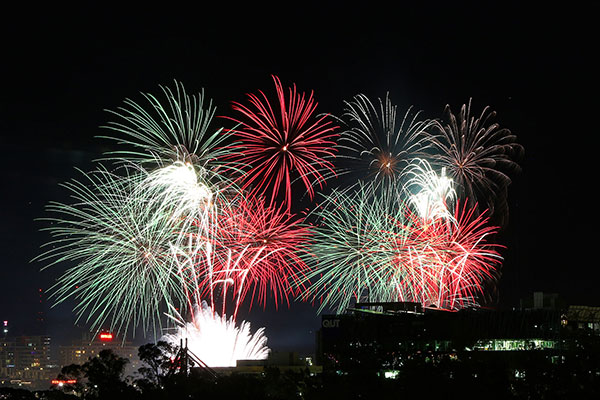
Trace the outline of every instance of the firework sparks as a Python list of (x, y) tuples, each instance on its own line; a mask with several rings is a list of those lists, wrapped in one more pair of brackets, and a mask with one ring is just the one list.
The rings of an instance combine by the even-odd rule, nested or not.
[(235, 319), (239, 307), (246, 297), (250, 297), (250, 308), (255, 300), (266, 306), (267, 298), (272, 294), (276, 307), (281, 299), (289, 303), (289, 296), (293, 291), (292, 283), (308, 269), (303, 260), (302, 254), (306, 253), (310, 232), (301, 219), (280, 209), (267, 206), (264, 197), (250, 197), (240, 194), (232, 200), (228, 199), (222, 203), (218, 200), (210, 220), (210, 234), (206, 236), (202, 229), (199, 234), (193, 232), (188, 236), (192, 243), (205, 240), (210, 250), (206, 252), (206, 247), (201, 243), (194, 246), (197, 250), (182, 250), (178, 254), (193, 254), (182, 258), (184, 265), (180, 270), (194, 269), (192, 278), (197, 280), (196, 285), (201, 292), (195, 298), (195, 302), (208, 295), (214, 308), (216, 300), (213, 294), (218, 286), (220, 288), (222, 313), (224, 313), (228, 290), (233, 297), (235, 309), (232, 314)]
[(138, 195), (147, 198), (150, 203), (159, 210), (163, 210), (170, 213), (174, 219), (181, 218), (196, 218), (200, 214), (204, 214), (207, 206), (212, 202), (213, 195), (210, 188), (203, 182), (193, 165), (189, 163), (176, 162), (158, 169), (147, 174), (135, 190)]
[(134, 328), (138, 326), (154, 330), (155, 335), (162, 328), (161, 315), (167, 304), (175, 304), (185, 299), (184, 284), (177, 272), (177, 266), (170, 256), (169, 242), (178, 242), (179, 238), (169, 214), (150, 206), (144, 199), (132, 196), (133, 189), (143, 178), (138, 174), (118, 176), (102, 168), (94, 173), (84, 174), (85, 180), (68, 182), (64, 185), (75, 200), (73, 204), (52, 203), (46, 208), (55, 216), (44, 219), (51, 224), (46, 230), (55, 238), (44, 246), (49, 249), (35, 259), (49, 263), (45, 268), (62, 263), (71, 264), (50, 290), (57, 304), (71, 298), (77, 301), (76, 311), (79, 318), (91, 323), (91, 329), (99, 329), (108, 322), (113, 330), (126, 332), (130, 325)]
[(456, 207), (451, 219), (439, 218), (428, 220), (426, 224), (421, 216), (411, 210), (410, 203), (399, 201), (395, 190), (374, 190), (368, 185), (362, 185), (356, 193), (335, 192), (328, 198), (321, 209), (314, 212), (322, 221), (316, 228), (313, 252), (317, 256), (310, 260), (313, 269), (307, 278), (314, 280), (306, 295), (321, 301), (320, 310), (326, 307), (334, 308), (341, 312), (349, 307), (353, 301), (360, 301), (365, 298), (371, 301), (417, 301), (428, 307), (447, 309), (457, 309), (477, 304), (477, 297), (482, 294), (482, 284), (488, 280), (493, 279), (501, 258), (496, 250), (496, 245), (486, 243), (486, 239), (495, 233), (495, 228), (486, 226), (487, 220), (473, 215), (473, 209)]
[(210, 99), (205, 107), (204, 92), (194, 95), (187, 94), (182, 84), (175, 81), (175, 90), (160, 86), (165, 98), (161, 100), (150, 93), (142, 94), (147, 102), (145, 106), (128, 99), (124, 100), (125, 105), (116, 111), (108, 111), (118, 119), (109, 123), (104, 127), (118, 134), (114, 136), (100, 136), (118, 143), (124, 149), (107, 153), (110, 161), (125, 162), (151, 169), (168, 165), (178, 161), (204, 168), (208, 181), (224, 179), (223, 170), (235, 171), (235, 165), (229, 161), (226, 167), (222, 158), (233, 151), (233, 147), (226, 145), (227, 136), (223, 134), (222, 128), (212, 128), (211, 126), (216, 109)]
[(397, 106), (393, 104), (388, 96), (383, 100), (379, 98), (379, 107), (375, 106), (365, 95), (359, 94), (350, 101), (345, 103), (345, 111), (342, 117), (347, 127), (342, 133), (339, 142), (341, 148), (350, 153), (342, 157), (349, 166), (344, 168), (345, 172), (359, 173), (362, 180), (367, 179), (388, 184), (397, 181), (405, 172), (415, 158), (424, 158), (426, 149), (430, 146), (427, 130), (433, 125), (431, 121), (419, 119), (421, 112), (414, 112), (411, 106), (400, 120), (397, 115)]
[(410, 167), (407, 173), (408, 178), (403, 190), (406, 194), (414, 209), (416, 209), (423, 221), (423, 224), (426, 225), (437, 219), (452, 220), (453, 216), (449, 211), (448, 203), (457, 197), (454, 189), (452, 180), (446, 176), (444, 167), (439, 175), (434, 171), (426, 160), (416, 160)]
[(314, 239), (311, 251), (314, 256), (307, 257), (307, 262), (311, 267), (311, 271), (305, 276), (311, 283), (304, 295), (321, 301), (319, 312), (326, 307), (336, 308), (338, 312), (344, 311), (353, 300), (357, 301), (366, 297), (370, 300), (382, 300), (390, 298), (389, 294), (390, 252), (388, 248), (391, 243), (387, 237), (403, 234), (394, 229), (404, 229), (404, 225), (389, 223), (403, 218), (402, 210), (403, 206), (397, 202), (397, 196), (391, 192), (384, 192), (380, 197), (376, 197), (372, 184), (360, 184), (356, 193), (334, 189), (331, 195), (325, 197), (320, 207), (313, 211), (311, 217), (318, 219), (314, 231)]
[(490, 213), (505, 219), (508, 213), (508, 208), (506, 200), (506, 190), (511, 181), (508, 172), (519, 171), (519, 166), (515, 161), (521, 154), (523, 150), (522, 146), (516, 143), (516, 137), (507, 128), (502, 128), (492, 121), (496, 115), (489, 107), (485, 107), (478, 118), (471, 115), (471, 100), (469, 103), (462, 106), (459, 115), (454, 115), (448, 105), (445, 111), (447, 119), (443, 122), (435, 122), (438, 132), (433, 141), (434, 148), (440, 152), (435, 158), (437, 164), (444, 168), (453, 180), (460, 197), (469, 201), (471, 205), (479, 203), (488, 207)]
[(391, 246), (396, 255), (393, 275), (391, 279), (399, 300), (420, 302), (423, 306), (451, 310), (479, 305), (477, 300), (482, 296), (484, 283), (495, 281), (502, 258), (498, 252), (499, 245), (489, 243), (488, 239), (497, 232), (497, 228), (487, 225), (488, 220), (481, 215), (476, 216), (473, 208), (468, 208), (465, 203), (462, 207), (457, 201), (451, 221), (440, 218), (430, 221), (426, 224), (415, 223), (410, 230), (404, 230), (409, 233), (397, 236), (395, 249)]
[(249, 322), (243, 321), (237, 325), (233, 317), (228, 318), (224, 315), (221, 316), (205, 303), (201, 303), (195, 309), (193, 322), (185, 322), (179, 314), (171, 317), (178, 326), (173, 333), (165, 334), (162, 339), (175, 345), (179, 344), (182, 339), (187, 339), (188, 349), (210, 367), (236, 367), (236, 360), (257, 360), (266, 359), (270, 350), (266, 345), (267, 338), (262, 327), (252, 334)]
[(314, 185), (322, 187), (328, 174), (334, 174), (333, 165), (328, 159), (334, 156), (335, 150), (333, 146), (338, 135), (334, 132), (336, 128), (326, 116), (314, 116), (317, 105), (311, 92), (307, 99), (304, 93), (298, 93), (294, 84), (289, 90), (287, 99), (279, 78), (273, 76), (277, 94), (277, 106), (272, 106), (266, 95), (261, 90), (259, 95), (248, 94), (249, 106), (233, 102), (233, 110), (242, 115), (238, 118), (228, 118), (239, 124), (239, 128), (229, 131), (239, 141), (238, 152), (227, 158), (246, 164), (245, 172), (242, 176), (244, 189), (254, 185), (253, 193), (271, 192), (270, 205), (274, 204), (279, 195), (283, 195), (285, 207), (289, 210), (292, 198), (291, 185), (297, 179), (301, 180), (310, 198), (314, 196)]
[(288, 295), (291, 291), (291, 280), (296, 279), (308, 269), (303, 260), (302, 255), (308, 251), (307, 244), (310, 237), (310, 231), (300, 218), (286, 212), (280, 207), (276, 208), (267, 206), (265, 199), (261, 197), (247, 197), (243, 196), (238, 199), (235, 209), (229, 209), (230, 213), (223, 222), (229, 225), (227, 242), (230, 243), (227, 248), (239, 254), (246, 251), (246, 261), (243, 266), (243, 275), (239, 291), (241, 300), (251, 291), (251, 302), (255, 299), (265, 306), (269, 292), (273, 295), (276, 307), (279, 299), (284, 299), (289, 303)]

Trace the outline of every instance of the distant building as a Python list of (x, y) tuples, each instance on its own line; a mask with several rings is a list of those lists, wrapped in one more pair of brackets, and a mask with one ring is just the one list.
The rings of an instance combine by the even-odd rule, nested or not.
[(564, 309), (566, 305), (560, 296), (556, 293), (551, 293), (536, 291), (530, 296), (526, 298), (520, 300), (520, 309)]
[(0, 339), (0, 368), (11, 368), (20, 369), (46, 367), (50, 365), (50, 344), (51, 340), (49, 336), (20, 336), (18, 337), (9, 337)]
[(563, 325), (571, 330), (582, 330), (596, 335), (600, 335), (600, 307), (596, 307), (577, 305), (573, 305), (568, 307), (564, 316)]
[[(214, 371), (220, 374), (263, 374), (268, 369), (276, 369), (282, 372), (306, 373), (310, 375), (314, 375), (322, 372), (322, 367), (314, 365), (312, 357), (300, 357), (297, 352), (291, 352), (271, 351), (267, 359), (261, 360), (237, 360), (235, 367), (223, 367), (213, 368)], [(196, 367), (198, 370), (202, 367)]]
[(23, 386), (34, 388), (47, 388), (49, 380), (56, 375), (57, 371), (56, 365), (52, 363), (50, 355), (51, 338), (48, 336), (19, 336), (17, 337), (10, 337), (0, 338), (0, 384)]
[(555, 310), (560, 312), (561, 325), (566, 336), (572, 341), (577, 338), (582, 339), (585, 337), (596, 337), (600, 336), (600, 306), (574, 305), (567, 305), (557, 293), (534, 292), (532, 297), (520, 300), (520, 305), (522, 310)]
[(563, 311), (550, 307), (539, 307), (515, 310), (466, 309), (454, 312), (429, 309), (422, 310), (418, 303), (359, 303), (345, 314), (323, 315), (321, 327), (317, 335), (317, 363), (323, 366), (324, 371), (337, 371), (364, 370), (383, 371), (396, 369), (408, 359), (417, 355), (427, 354), (432, 357), (445, 356), (457, 357), (461, 354), (469, 353), (469, 357), (499, 357), (503, 354), (515, 354), (519, 352), (525, 357), (528, 351), (542, 351), (550, 357), (555, 357), (558, 351), (569, 346), (564, 340)]
[(126, 358), (130, 361), (126, 367), (125, 375), (133, 375), (139, 367), (138, 347), (128, 342), (123, 342), (110, 333), (104, 332), (98, 335), (85, 334), (81, 339), (67, 346), (60, 346), (58, 364), (51, 359), (51, 338), (47, 336), (24, 336), (0, 338), (0, 386), (22, 387), (34, 390), (49, 388), (52, 380), (56, 378), (62, 367), (73, 364), (83, 365), (91, 357), (97, 356), (99, 352), (105, 349), (110, 349), (119, 356)]
[(70, 345), (63, 345), (59, 346), (59, 358), (58, 363), (61, 368), (68, 365), (75, 364), (82, 365), (92, 357), (97, 356), (100, 351), (109, 349), (119, 356), (128, 359), (129, 363), (126, 368), (126, 374), (136, 372), (139, 367), (138, 347), (129, 342), (124, 342), (113, 334), (108, 332), (102, 332), (96, 335), (88, 334), (84, 334), (80, 340), (73, 341)]

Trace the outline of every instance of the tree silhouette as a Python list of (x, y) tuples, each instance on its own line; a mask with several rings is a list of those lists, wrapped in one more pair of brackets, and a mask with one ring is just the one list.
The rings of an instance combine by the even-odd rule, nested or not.
[(143, 365), (137, 371), (143, 377), (136, 380), (136, 385), (138, 385), (143, 392), (153, 389), (160, 389), (164, 388), (164, 381), (173, 363), (172, 358), (176, 351), (174, 347), (167, 342), (163, 341), (159, 341), (156, 343), (150, 343), (143, 345), (138, 348), (138, 356)]
[(129, 360), (118, 356), (110, 348), (99, 352), (98, 356), (89, 359), (82, 367), (88, 382), (88, 395), (96, 396), (97, 398), (106, 399), (122, 398), (126, 394), (132, 390), (123, 379), (123, 372)]
[(116, 355), (112, 350), (107, 349), (99, 352), (97, 357), (91, 357), (82, 365), (78, 365), (74, 364), (63, 367), (57, 378), (61, 380), (75, 379), (76, 383), (63, 386), (61, 391), (66, 392), (74, 391), (80, 398), (87, 399), (108, 399), (115, 400), (127, 398), (129, 399), (136, 394), (135, 389), (127, 384), (123, 378), (124, 369), (129, 360)]

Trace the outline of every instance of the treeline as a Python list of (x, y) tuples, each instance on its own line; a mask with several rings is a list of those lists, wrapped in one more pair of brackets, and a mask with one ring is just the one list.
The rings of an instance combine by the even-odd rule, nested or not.
[(92, 400), (103, 399), (113, 400), (210, 399), (303, 399), (307, 400), (334, 399), (380, 399), (413, 398), (460, 399), (562, 399), (566, 398), (593, 399), (600, 398), (600, 358), (598, 354), (569, 354), (565, 356), (549, 357), (543, 352), (531, 352), (517, 368), (504, 358), (479, 359), (468, 357), (432, 357), (427, 354), (415, 355), (401, 364), (395, 379), (388, 379), (374, 371), (333, 371), (311, 376), (308, 369), (295, 372), (266, 367), (263, 373), (251, 374), (212, 374), (200, 368), (184, 369), (173, 355), (178, 353), (165, 342), (140, 346), (138, 354), (142, 364), (136, 377), (123, 376), (128, 359), (119, 357), (110, 350), (105, 350), (82, 365), (72, 365), (63, 367), (56, 380), (71, 382), (45, 390), (33, 392), (19, 389), (0, 388), (0, 399)]

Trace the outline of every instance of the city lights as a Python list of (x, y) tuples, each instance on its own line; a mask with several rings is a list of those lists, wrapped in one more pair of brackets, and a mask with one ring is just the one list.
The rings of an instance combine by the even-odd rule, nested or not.
[(112, 341), (113, 337), (113, 334), (111, 333), (100, 333), (99, 337), (101, 341)]

